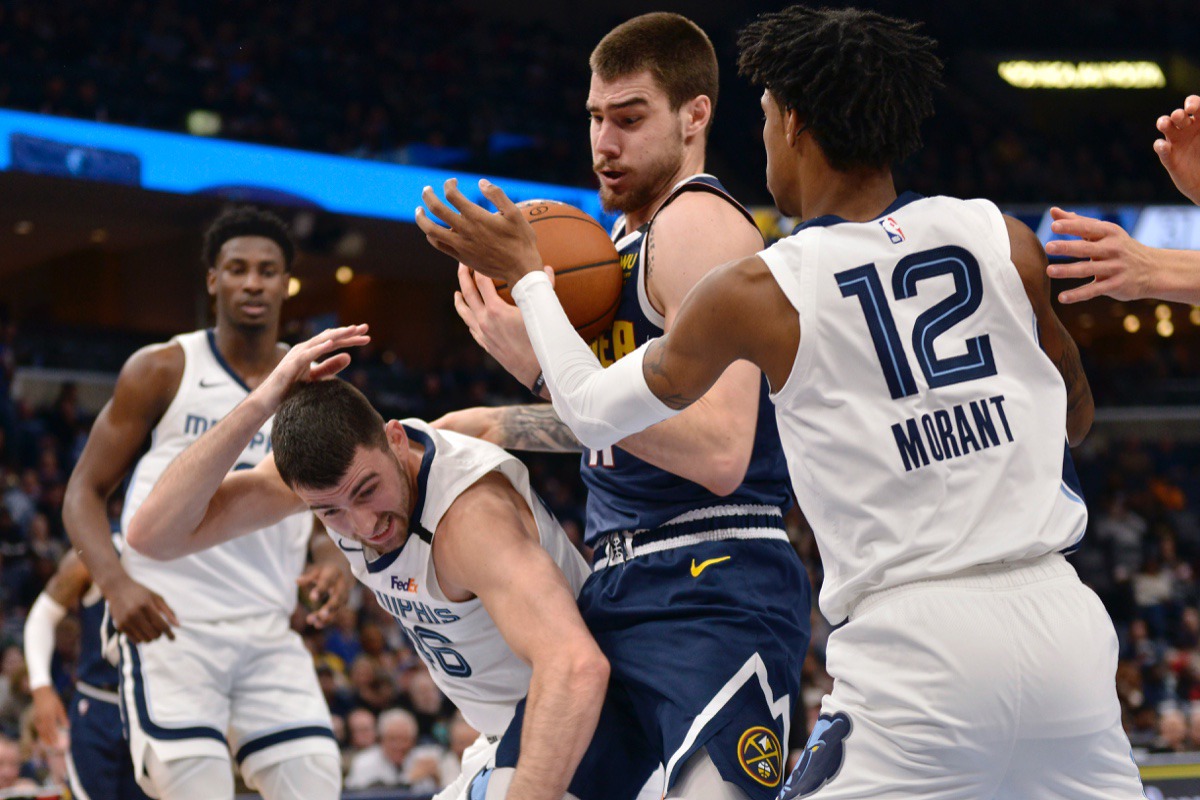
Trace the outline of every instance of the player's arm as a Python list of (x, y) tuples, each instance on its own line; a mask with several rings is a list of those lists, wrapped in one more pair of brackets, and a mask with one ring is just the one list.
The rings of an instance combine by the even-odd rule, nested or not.
[(1062, 375), (1067, 391), (1067, 435), (1069, 444), (1074, 447), (1083, 440), (1091, 426), (1094, 415), (1093, 399), (1077, 346), (1055, 312), (1050, 300), (1050, 280), (1047, 273), (1048, 259), (1039, 239), (1026, 225), (1011, 217), (1004, 216), (1009, 236), (1011, 259), (1020, 274), (1024, 288), (1037, 318), (1039, 340), (1042, 348)]
[(126, 535), (127, 544), (147, 556), (164, 560), (177, 558), (259, 530), (307, 508), (281, 478), (270, 455), (253, 468), (230, 473), (244, 449), (276, 411), (290, 387), (299, 381), (329, 378), (349, 364), (348, 354), (328, 355), (335, 350), (367, 343), (366, 326), (352, 326), (328, 330), (292, 348), (267, 378), (228, 415), (202, 435), (170, 463), (132, 519)]
[[(707, 392), (679, 415), (620, 441), (618, 447), (660, 468), (701, 485), (717, 495), (727, 495), (741, 485), (750, 461), (756, 428), (761, 374), (755, 365), (741, 360), (732, 363)], [(649, 293), (663, 307), (666, 331), (672, 330), (685, 297), (706, 275), (719, 266), (755, 255), (764, 245), (760, 234), (735, 207), (715, 195), (694, 191), (678, 198), (658, 216), (647, 240), (645, 269)]]
[(135, 642), (151, 641), (164, 633), (172, 638), (171, 625), (178, 624), (172, 610), (160, 596), (132, 580), (123, 569), (113, 544), (106, 503), (131, 467), (151, 430), (166, 410), (177, 389), (185, 365), (182, 349), (176, 344), (150, 346), (136, 352), (123, 366), (112, 397), (98, 415), (66, 490), (63, 507), (64, 524), (70, 540), (109, 605), (114, 626)]
[[(580, 452), (584, 447), (557, 415), (549, 403), (468, 408), (448, 413), (431, 423), (433, 427), (449, 430), (482, 439), (509, 450), (537, 452)], [(525, 333), (518, 313), (517, 323)]]
[(1154, 149), (1178, 189), (1195, 204), (1200, 205), (1200, 119), (1200, 95), (1190, 95), (1185, 100), (1183, 107), (1175, 109), (1171, 114), (1161, 116), (1156, 122), (1156, 127), (1165, 137), (1154, 142)]
[(309, 604), (314, 610), (307, 615), (306, 622), (321, 629), (330, 622), (345, 603), (354, 579), (347, 560), (326, 533), (323, 523), (314, 516), (309, 546), (311, 565), (296, 580), (302, 591), (307, 591)]
[(521, 754), (507, 797), (511, 800), (561, 800), (595, 730), (609, 678), (609, 665), (582, 621), (572, 591), (560, 569), (540, 543), (536, 526), (528, 505), (505, 478), (492, 473), (461, 494), (440, 521), (434, 539), (434, 562), (443, 590), (464, 590), (478, 596), (513, 652), (533, 667), (521, 740)]
[(56, 571), (30, 608), (24, 628), (23, 645), (33, 703), (33, 723), (39, 739), (47, 748), (61, 748), (60, 732), (68, 727), (68, 717), (51, 679), (51, 666), (55, 645), (55, 632), (58, 624), (80, 601), (91, 582), (87, 569), (74, 551), (69, 551), (61, 560)]

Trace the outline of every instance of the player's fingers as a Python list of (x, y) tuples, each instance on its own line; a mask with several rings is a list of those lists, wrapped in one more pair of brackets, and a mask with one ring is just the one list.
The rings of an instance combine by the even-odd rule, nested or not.
[(474, 220), (491, 215), (488, 211), (472, 201), (464, 195), (458, 187), (457, 178), (451, 178), (446, 180), (443, 186), (443, 191), (447, 202), (451, 205), (467, 220)]
[(426, 208), (437, 218), (444, 222), (450, 229), (454, 229), (456, 225), (460, 225), (463, 217), (443, 201), (436, 193), (431, 186), (425, 186), (422, 191), (421, 196)]
[(1068, 219), (1055, 220), (1051, 225), (1051, 229), (1055, 234), (1073, 236), (1092, 241), (1097, 240), (1107, 235), (1115, 233), (1121, 229), (1114, 224), (1087, 217), (1077, 215)]
[(1105, 277), (1111, 275), (1115, 272), (1115, 268), (1110, 262), (1087, 260), (1068, 263), (1052, 263), (1047, 268), (1047, 274), (1053, 279), (1077, 279), (1082, 278)]
[(499, 305), (502, 307), (508, 304), (500, 298), (495, 282), (490, 278), (479, 273), (475, 273), (474, 280), (477, 290), (482, 301), (486, 307), (495, 307)]
[(426, 238), (428, 243), (436, 249), (449, 256), (456, 261), (461, 261), (461, 257), (457, 250), (448, 240), (437, 235), (427, 235)]
[(1081, 239), (1055, 240), (1047, 243), (1045, 249), (1047, 254), (1053, 256), (1059, 256), (1077, 259), (1090, 259), (1097, 258), (1101, 255), (1100, 248), (1097, 243)]
[(507, 217), (520, 218), (519, 210), (513, 202), (500, 187), (485, 179), (479, 180), (479, 186), (484, 196), (496, 206), (497, 210)]
[(1115, 290), (1110, 281), (1097, 280), (1090, 283), (1059, 293), (1059, 301), (1064, 304), (1078, 303), (1098, 297), (1107, 293), (1111, 289)]
[(460, 265), (458, 276), (461, 291), (464, 301), (477, 318), (484, 309), (484, 302), (478, 284), (478, 274), (464, 265)]
[(1185, 99), (1183, 108), (1186, 113), (1193, 116), (1200, 115), (1200, 95), (1190, 95)]
[(1076, 218), (1078, 215), (1074, 212), (1068, 211), (1059, 207), (1051, 207), (1050, 212), (1053, 220), (1059, 220)]
[(1171, 155), (1171, 143), (1165, 139), (1156, 139), (1153, 144), (1153, 148), (1164, 166)]
[(338, 353), (310, 367), (309, 380), (314, 381), (318, 381), (327, 379), (336, 375), (347, 367), (352, 361), (351, 356), (347, 353)]
[(473, 336), (477, 336), (477, 330), (479, 326), (479, 320), (474, 312), (467, 303), (460, 292), (455, 292), (455, 310), (466, 325)]

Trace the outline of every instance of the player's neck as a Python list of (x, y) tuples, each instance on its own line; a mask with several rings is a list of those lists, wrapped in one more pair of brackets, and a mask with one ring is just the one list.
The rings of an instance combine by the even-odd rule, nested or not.
[(275, 367), (282, 355), (278, 346), (278, 326), (268, 325), (258, 328), (243, 328), (219, 319), (214, 330), (216, 345), (222, 357), (252, 389)]
[(704, 150), (696, 152), (690, 152), (686, 151), (679, 167), (670, 178), (666, 180), (653, 200), (642, 208), (626, 213), (626, 232), (632, 232), (649, 222), (669, 197), (675, 186), (680, 182), (693, 176), (704, 172), (705, 162)]
[(802, 220), (809, 220), (819, 217), (832, 215), (851, 222), (862, 222), (874, 219), (896, 200), (897, 196), (891, 170), (863, 170), (843, 172), (830, 169), (817, 176), (808, 176), (803, 184), (805, 188), (800, 208)]

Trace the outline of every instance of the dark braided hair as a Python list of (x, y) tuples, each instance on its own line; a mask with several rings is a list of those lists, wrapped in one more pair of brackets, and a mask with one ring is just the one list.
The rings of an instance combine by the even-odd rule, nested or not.
[(942, 63), (933, 52), (937, 42), (919, 32), (920, 25), (859, 8), (817, 9), (798, 5), (762, 15), (739, 33), (739, 72), (756, 85), (765, 87), (784, 112), (794, 109), (815, 138), (832, 167), (843, 172), (858, 168), (885, 168), (916, 152), (921, 146), (920, 123), (933, 114), (932, 90), (939, 88)]
[(294, 259), (295, 247), (285, 223), (274, 213), (249, 206), (227, 208), (212, 222), (204, 235), (202, 257), (205, 266), (211, 269), (215, 267), (221, 249), (228, 240), (244, 236), (255, 236), (270, 239), (279, 246), (284, 257), (285, 268), (290, 272)]

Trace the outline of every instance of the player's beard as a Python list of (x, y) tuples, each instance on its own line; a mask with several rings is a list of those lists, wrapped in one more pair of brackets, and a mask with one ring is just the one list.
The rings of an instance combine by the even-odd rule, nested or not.
[[(626, 214), (645, 208), (655, 201), (661, 193), (670, 188), (671, 181), (677, 174), (683, 159), (683, 140), (681, 135), (658, 157), (639, 170), (638, 180), (625, 191), (620, 193), (614, 192), (602, 183), (599, 192), (602, 208), (610, 213), (616, 212)], [(603, 162), (596, 162), (593, 169), (598, 172), (607, 167)]]

